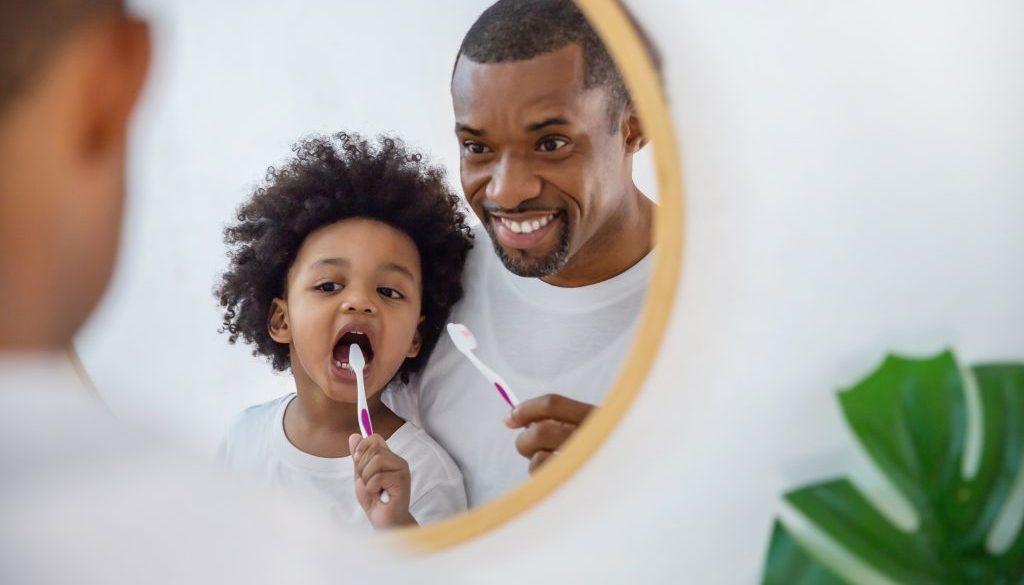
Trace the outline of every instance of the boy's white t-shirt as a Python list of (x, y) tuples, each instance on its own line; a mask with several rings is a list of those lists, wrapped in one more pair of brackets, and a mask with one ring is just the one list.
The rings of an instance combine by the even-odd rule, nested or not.
[[(463, 278), (465, 296), (454, 308), (449, 321), (466, 324), (479, 344), (474, 353), (508, 382), (520, 401), (552, 392), (595, 405), (600, 403), (616, 377), (631, 344), (637, 319), (644, 303), (653, 257), (653, 252), (620, 275), (593, 285), (575, 288), (554, 287), (536, 278), (520, 278), (507, 270), (496, 255), (486, 232), (479, 226), (474, 230), (475, 244), (470, 253)], [(520, 431), (508, 429), (502, 421), (509, 409), (495, 389), (455, 347), (444, 332), (421, 375), (415, 377), (408, 386), (384, 393), (383, 400), (403, 418), (416, 422), (448, 451), (463, 473), (470, 507), (485, 504), (528, 478), (528, 461), (515, 450), (515, 439)]]
[[(276, 485), (292, 496), (329, 510), (330, 516), (346, 527), (362, 531), (372, 531), (372, 526), (355, 496), (354, 467), (351, 457), (327, 458), (310, 455), (295, 447), (286, 436), (283, 424), (285, 410), (296, 394), (292, 394), (246, 409), (234, 422), (222, 447), (222, 457), (229, 469), (241, 476)], [(421, 524), (443, 519), (466, 510), (467, 502), (461, 473), (449, 455), (426, 432), (407, 421), (386, 440), (389, 448), (409, 463), (411, 482), (410, 513)]]

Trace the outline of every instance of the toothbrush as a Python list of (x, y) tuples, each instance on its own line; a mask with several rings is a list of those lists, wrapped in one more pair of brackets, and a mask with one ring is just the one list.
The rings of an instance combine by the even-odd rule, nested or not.
[[(365, 365), (365, 360), (360, 347), (356, 344), (351, 344), (349, 354), (349, 364), (356, 376), (357, 388), (357, 399), (358, 421), (359, 426), (362, 437), (366, 438), (373, 434), (373, 429), (368, 410), (365, 391), (365, 386), (363, 372)], [(380, 500), (383, 504), (387, 504), (390, 500), (388, 492), (382, 489), (380, 493)]]
[(448, 323), (447, 330), (449, 336), (457, 349), (462, 352), (486, 379), (493, 384), (498, 392), (508, 405), (513, 408), (519, 405), (519, 401), (506, 382), (496, 373), (480, 361), (473, 351), (477, 346), (476, 338), (465, 325), (456, 323)]

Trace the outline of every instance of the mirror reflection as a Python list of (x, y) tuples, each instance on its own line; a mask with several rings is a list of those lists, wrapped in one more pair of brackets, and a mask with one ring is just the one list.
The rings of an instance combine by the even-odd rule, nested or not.
[(631, 344), (652, 266), (653, 181), (643, 128), (611, 58), (576, 6), (566, 0), (465, 1), (440, 12), (425, 3), (254, 5), (241, 15), (236, 4), (151, 3), (155, 22), (167, 42), (135, 133), (133, 184), (139, 195), (129, 213), (120, 273), (99, 315), (76, 343), (87, 372), (111, 409), (190, 441), (246, 481), (273, 484), (298, 499), (312, 501), (347, 527), (366, 531), (435, 522), (493, 501), (521, 483), (553, 457), (608, 392)]

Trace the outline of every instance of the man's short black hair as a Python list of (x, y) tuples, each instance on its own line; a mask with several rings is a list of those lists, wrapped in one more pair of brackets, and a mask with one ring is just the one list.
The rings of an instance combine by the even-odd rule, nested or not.
[(78, 27), (100, 15), (123, 12), (123, 0), (0, 0), (0, 110), (6, 108), (11, 98), (17, 94), (43, 65), (52, 52)]
[[(572, 0), (500, 0), (484, 11), (465, 35), (459, 51), (459, 56), (481, 64), (526, 60), (575, 44), (582, 49), (584, 71), (583, 88), (588, 89), (599, 87), (606, 90), (613, 131), (617, 126), (618, 117), (630, 99), (630, 95), (614, 62), (601, 39)], [(660, 60), (648, 41), (648, 50), (657, 65)]]
[(374, 144), (355, 133), (340, 133), (331, 137), (315, 136), (294, 145), (295, 158), (282, 168), (269, 167), (264, 183), (238, 211), (237, 222), (225, 229), (225, 240), (229, 248), (230, 265), (215, 292), (224, 311), (222, 331), (228, 332), (230, 344), (240, 339), (254, 346), (253, 355), (268, 357), (275, 370), (283, 371), (290, 366), (289, 347), (270, 338), (268, 320), (274, 298), (286, 297), (287, 275), (305, 238), (316, 229), (350, 218), (367, 218), (393, 226), (413, 239), (420, 256), (423, 288), (421, 312), (424, 317), (419, 329), (423, 343), (419, 355), (405, 360), (398, 373), (404, 383), (424, 366), (447, 320), (451, 308), (463, 295), (461, 280), (463, 267), (473, 239), (460, 198), (448, 186), (443, 168), (424, 163), (420, 154), (411, 151), (398, 139), (381, 135)]

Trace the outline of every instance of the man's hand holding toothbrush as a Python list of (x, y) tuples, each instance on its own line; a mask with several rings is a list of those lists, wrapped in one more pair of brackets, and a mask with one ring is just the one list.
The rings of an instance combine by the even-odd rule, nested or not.
[(549, 394), (522, 401), (506, 415), (505, 422), (508, 427), (514, 429), (523, 429), (516, 439), (516, 450), (529, 461), (529, 469), (532, 473), (549, 458), (558, 452), (566, 440), (573, 434), (588, 415), (595, 409), (594, 405), (581, 402), (556, 394)]

